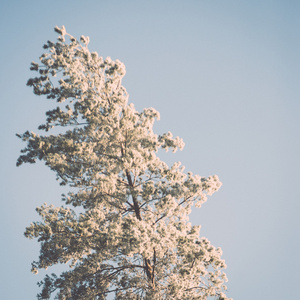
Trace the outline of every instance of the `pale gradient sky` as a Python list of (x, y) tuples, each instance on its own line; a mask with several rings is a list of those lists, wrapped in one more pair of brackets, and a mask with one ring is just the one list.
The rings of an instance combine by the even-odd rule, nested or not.
[(218, 174), (223, 184), (221, 190), (199, 209), (193, 210), (192, 223), (202, 225), (201, 233), (217, 247), (222, 247), (227, 266), (229, 296), (237, 300), (290, 300), (299, 299), (300, 207), (300, 142), (299, 138), (300, 124), (300, 55), (300, 1), (231, 1), (212, 0), (90, 1), (20, 1), (12, 0), (0, 2), (0, 67), (1, 102), (0, 119), (2, 124), (0, 136), (1, 146), (1, 245), (0, 254), (2, 258), (0, 299), (35, 299), (38, 289), (35, 283), (42, 277), (30, 274), (30, 262), (38, 257), (39, 245), (22, 237), (24, 229), (32, 221), (38, 220), (35, 207), (45, 202), (60, 205), (61, 190), (51, 172), (41, 164), (14, 167), (23, 144), (15, 137), (15, 133), (23, 133), (26, 129), (35, 131), (44, 118), (44, 111), (51, 107), (50, 101), (34, 95), (25, 83), (32, 74), (29, 70), (30, 62), (42, 55), (44, 41), (56, 39), (53, 26), (65, 25), (67, 31), (75, 36), (88, 35), (91, 40), (89, 48), (104, 57), (109, 56), (125, 63), (127, 72), (123, 82), (130, 95), (129, 100), (140, 110), (146, 107), (153, 107), (161, 113), (161, 119), (155, 127), (158, 134), (169, 130), (183, 139), (186, 145), (181, 153), (161, 155), (168, 162), (181, 161), (188, 171), (204, 176)]

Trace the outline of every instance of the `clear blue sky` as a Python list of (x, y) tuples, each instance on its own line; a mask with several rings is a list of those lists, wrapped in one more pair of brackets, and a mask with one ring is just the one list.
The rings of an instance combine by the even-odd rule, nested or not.
[(25, 83), (31, 75), (29, 70), (30, 62), (38, 59), (45, 41), (57, 38), (52, 27), (64, 25), (73, 36), (88, 35), (91, 40), (89, 48), (104, 57), (108, 56), (125, 62), (127, 73), (123, 82), (130, 95), (130, 100), (140, 110), (145, 107), (154, 107), (161, 113), (161, 119), (156, 126), (157, 133), (170, 131), (184, 139), (186, 146), (181, 153), (162, 155), (168, 162), (181, 161), (188, 171), (205, 176), (217, 174), (223, 183), (221, 190), (204, 205), (192, 213), (192, 223), (202, 225), (202, 232), (214, 245), (222, 247), (227, 265), (229, 296), (237, 300), (266, 300), (299, 299), (300, 238), (299, 234), (300, 192), (300, 141), (299, 137), (300, 125), (300, 1), (231, 1), (200, 0), (102, 1), (20, 1), (13, 0), (0, 2), (1, 128), (0, 139), (1, 175), (1, 245), (0, 254), (2, 259), (0, 299), (34, 299), (38, 289), (35, 282), (42, 277), (30, 274), (30, 262), (38, 257), (38, 244), (23, 237), (24, 228), (37, 218), (35, 207), (45, 202), (60, 205), (61, 190), (51, 172), (41, 164), (15, 167), (15, 162), (23, 145), (14, 135), (29, 130), (35, 131), (44, 118), (44, 111), (50, 107), (50, 102), (34, 95)]

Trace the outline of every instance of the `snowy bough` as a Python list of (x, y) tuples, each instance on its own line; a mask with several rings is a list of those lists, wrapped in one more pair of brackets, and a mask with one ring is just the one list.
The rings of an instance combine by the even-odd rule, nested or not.
[(68, 264), (70, 268), (58, 275), (48, 275), (38, 284), (42, 287), (37, 299), (50, 299), (52, 295), (57, 299), (105, 299), (109, 298), (120, 299), (227, 299), (224, 293), (227, 279), (223, 270), (226, 266), (221, 257), (222, 249), (213, 247), (208, 240), (199, 236), (200, 226), (192, 226), (188, 218), (192, 206), (200, 207), (210, 195), (219, 189), (221, 184), (217, 176), (203, 177), (184, 172), (179, 162), (170, 167), (156, 156), (160, 148), (175, 150), (184, 148), (183, 141), (169, 132), (161, 135), (155, 134), (152, 129), (154, 121), (159, 118), (159, 113), (151, 107), (140, 112), (136, 111), (133, 104), (128, 104), (128, 94), (120, 82), (125, 74), (125, 66), (118, 60), (104, 59), (88, 49), (89, 38), (83, 36), (78, 40), (66, 32), (64, 27), (54, 30), (59, 34), (57, 42), (48, 41), (44, 46), (45, 52), (38, 63), (32, 62), (31, 70), (37, 72), (37, 76), (28, 80), (27, 85), (32, 87), (35, 95), (44, 95), (49, 99), (57, 100), (56, 108), (46, 112), (46, 122), (38, 127), (46, 133), (39, 135), (28, 131), (18, 136), (28, 144), (18, 159), (17, 165), (43, 160), (48, 167), (55, 172), (61, 185), (69, 185), (70, 193), (61, 196), (65, 206), (57, 207), (45, 204), (36, 209), (42, 221), (32, 223), (25, 231), (25, 237), (37, 238), (41, 246), (39, 260), (32, 263), (32, 272), (58, 264)]

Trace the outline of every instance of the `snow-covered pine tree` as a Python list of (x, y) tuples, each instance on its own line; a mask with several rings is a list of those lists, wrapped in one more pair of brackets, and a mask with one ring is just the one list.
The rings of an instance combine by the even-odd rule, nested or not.
[[(40, 284), (42, 288), (37, 299), (50, 299), (52, 294), (58, 299), (105, 299), (111, 295), (116, 299), (176, 299), (180, 300), (203, 299), (227, 299), (224, 293), (226, 276), (223, 270), (226, 266), (221, 258), (222, 250), (212, 246), (208, 240), (199, 236), (200, 226), (192, 226), (188, 218), (192, 206), (200, 207), (203, 202), (221, 186), (218, 176), (202, 177), (184, 172), (179, 162), (170, 167), (156, 156), (160, 148), (176, 150), (184, 146), (183, 141), (169, 133), (158, 135), (153, 132), (153, 124), (160, 114), (151, 107), (140, 112), (136, 111), (133, 104), (128, 104), (128, 94), (120, 82), (125, 74), (125, 67), (119, 60), (113, 61), (108, 57), (104, 60), (95, 52), (90, 52), (88, 48), (89, 38), (83, 36), (78, 40), (66, 32), (65, 27), (54, 30), (60, 35), (56, 43), (49, 41), (43, 46), (46, 51), (40, 58), (40, 63), (31, 63), (31, 69), (39, 74), (26, 83), (33, 88), (34, 93), (57, 101), (57, 107), (47, 112), (45, 124), (40, 125), (39, 129), (45, 131), (44, 135), (27, 132), (18, 136), (28, 144), (18, 159), (17, 165), (43, 160), (48, 167), (55, 172), (61, 185), (70, 185), (70, 192), (62, 197), (65, 206), (57, 207), (45, 204), (36, 209), (42, 221), (32, 223), (24, 232), (27, 238), (37, 238), (41, 246), (39, 259), (31, 264), (33, 273), (56, 264), (70, 264), (70, 269), (59, 275), (47, 275)], [(49, 134), (54, 127), (55, 133)], [(81, 207), (80, 213), (76, 207)]]

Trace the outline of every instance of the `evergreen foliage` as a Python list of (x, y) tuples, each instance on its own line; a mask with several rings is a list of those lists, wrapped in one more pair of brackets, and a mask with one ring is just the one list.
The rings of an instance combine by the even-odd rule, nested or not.
[[(217, 176), (203, 177), (184, 172), (179, 162), (170, 167), (156, 156), (160, 148), (175, 151), (184, 147), (183, 141), (169, 132), (161, 135), (154, 134), (152, 127), (154, 122), (160, 115), (153, 107), (137, 112), (133, 104), (128, 104), (128, 94), (120, 82), (125, 74), (125, 66), (118, 60), (104, 59), (88, 49), (89, 38), (83, 36), (78, 40), (66, 32), (65, 27), (54, 30), (59, 34), (57, 42), (48, 41), (44, 46), (45, 52), (38, 63), (32, 61), (31, 70), (37, 72), (37, 76), (28, 80), (27, 85), (32, 87), (34, 93), (57, 101), (56, 107), (46, 113), (47, 120), (38, 128), (46, 132), (42, 136), (28, 131), (18, 136), (27, 144), (17, 162), (18, 166), (24, 163), (34, 163), (41, 159), (55, 173), (61, 185), (68, 185), (71, 191), (62, 197), (64, 205), (60, 207), (45, 204), (36, 209), (42, 221), (32, 223), (25, 231), (26, 238), (37, 238), (41, 245), (39, 260), (32, 263), (32, 272), (58, 264), (69, 264), (70, 269), (59, 275), (47, 275), (40, 284), (41, 290), (37, 299), (50, 299), (52, 294), (58, 299), (105, 299), (111, 294), (117, 299), (176, 299), (180, 300), (207, 299), (212, 296), (216, 299), (227, 299), (224, 293), (227, 279), (223, 270), (226, 266), (221, 257), (222, 249), (213, 247), (208, 240), (200, 237), (200, 226), (192, 226), (188, 217), (193, 206), (200, 207), (221, 185)], [(75, 208), (80, 207), (80, 212)]]

